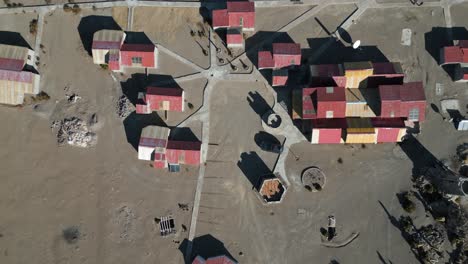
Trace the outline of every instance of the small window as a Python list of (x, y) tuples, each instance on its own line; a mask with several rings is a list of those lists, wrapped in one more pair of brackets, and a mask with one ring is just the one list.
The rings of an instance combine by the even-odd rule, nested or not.
[(240, 17), (239, 25), (242, 27), (243, 25), (243, 17)]
[(132, 57), (132, 63), (135, 64), (141, 64), (142, 62), (142, 57)]
[(326, 111), (326, 118), (333, 118), (334, 114), (334, 111)]
[(180, 172), (180, 165), (178, 164), (169, 164), (168, 166), (169, 172)]
[(391, 118), (395, 117), (395, 112), (393, 111), (390, 112), (390, 117), (393, 117)]
[(411, 121), (418, 121), (419, 119), (419, 109), (417, 108), (412, 108), (411, 110), (410, 108), (409, 115), (408, 119)]
[(334, 93), (334, 87), (326, 87), (326, 93), (329, 94)]

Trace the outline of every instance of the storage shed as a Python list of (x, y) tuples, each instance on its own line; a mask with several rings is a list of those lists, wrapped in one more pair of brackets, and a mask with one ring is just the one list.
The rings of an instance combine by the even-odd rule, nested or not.
[(201, 158), (201, 142), (178, 141), (170, 140), (167, 145), (166, 155), (167, 161), (170, 165), (177, 165), (181, 164), (194, 165), (199, 165)]
[(244, 45), (244, 41), (241, 28), (228, 28), (227, 31), (226, 35), (226, 39), (227, 47), (230, 48), (242, 48)]
[(282, 68), (301, 64), (301, 49), (299, 43), (273, 43), (273, 52), (274, 68)]
[[(142, 129), (142, 130), (138, 147), (138, 158), (141, 160), (155, 160), (157, 154), (164, 154), (166, 150), (167, 141), (170, 131), (170, 129), (166, 127), (154, 126), (148, 126)], [(157, 160), (161, 161), (162, 157), (159, 155)]]
[(156, 62), (157, 64), (156, 57), (157, 53), (156, 48), (154, 44), (125, 44), (125, 43), (121, 46), (120, 53), (120, 62), (121, 66), (143, 68), (156, 68)]
[(317, 118), (344, 118), (346, 115), (346, 104), (345, 89), (342, 87), (318, 87), (316, 91), (317, 93)]
[(146, 92), (143, 97), (143, 102), (136, 105), (136, 112), (139, 114), (148, 114), (160, 110), (180, 112), (184, 111), (184, 92), (181, 88), (176, 88), (156, 87), (150, 86), (146, 88)]
[(92, 50), (93, 62), (96, 64), (109, 64), (109, 52), (112, 50), (116, 51), (120, 50), (120, 48), (126, 36), (124, 32), (120, 30), (98, 30), (93, 36)]

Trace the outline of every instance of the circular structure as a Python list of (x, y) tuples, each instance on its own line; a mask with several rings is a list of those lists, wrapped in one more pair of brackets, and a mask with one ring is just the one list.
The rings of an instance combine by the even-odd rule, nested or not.
[(262, 125), (264, 129), (267, 133), (274, 134), (281, 134), (283, 125), (282, 126), (282, 121), (281, 117), (272, 110), (269, 110), (261, 116), (262, 121)]
[(309, 167), (303, 171), (301, 180), (304, 187), (309, 190), (313, 192), (321, 191), (325, 185), (326, 183), (326, 177), (322, 170), (316, 167)]

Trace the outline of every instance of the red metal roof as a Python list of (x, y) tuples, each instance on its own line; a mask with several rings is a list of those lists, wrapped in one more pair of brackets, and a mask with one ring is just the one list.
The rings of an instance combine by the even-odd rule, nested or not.
[(401, 128), (402, 127), (398, 128), (378, 128), (377, 137), (377, 142), (379, 143), (383, 143), (398, 142), (399, 140), (398, 136), (399, 136)]
[(424, 101), (426, 100), (425, 95), (423, 84), (422, 82), (410, 82), (408, 83), (404, 83), (401, 87), (400, 92), (401, 100), (404, 101)]
[(4, 80), (11, 81), (19, 82), (32, 83), (34, 78), (34, 74), (30, 72), (23, 71), (19, 71), (1, 70), (0, 68), (0, 80)]
[(315, 88), (303, 88), (302, 93), (302, 118), (307, 119), (311, 119), (316, 118), (316, 109), (314, 104), (314, 100), (316, 100), (316, 94), (315, 94), (317, 89)]
[(167, 162), (171, 164), (181, 164), (196, 165), (200, 164), (200, 156), (201, 142), (193, 142), (177, 141), (169, 140), (166, 149), (166, 154)]
[(345, 88), (341, 87), (318, 87), (317, 90), (317, 100), (318, 102), (323, 101), (341, 101), (345, 102), (346, 101)]
[(92, 49), (120, 49), (121, 44), (119, 40), (118, 42), (112, 41), (93, 41), (92, 45)]
[(458, 46), (459, 46), (463, 48), (468, 48), (468, 40), (459, 40), (459, 42)]
[(301, 53), (300, 43), (273, 43), (273, 53), (274, 55), (278, 54), (287, 55), (300, 55)]
[(229, 26), (229, 22), (228, 13), (227, 9), (220, 9), (218, 10), (213, 10), (212, 13), (212, 24), (213, 28), (222, 27), (227, 27)]
[(255, 5), (253, 2), (245, 1), (230, 1), (228, 2), (227, 3), (227, 11), (230, 12), (254, 12), (255, 10)]
[(274, 63), (272, 55), (273, 54), (269, 51), (259, 51), (258, 56), (258, 67), (259, 69), (268, 68), (272, 68), (274, 67)]
[(319, 132), (318, 143), (321, 144), (337, 144), (341, 143), (342, 135), (342, 129), (340, 128), (318, 128)]
[(25, 62), (24, 60), (13, 59), (5, 58), (0, 58), (0, 69), (5, 70), (17, 71), (21, 71), (23, 69)]
[(224, 255), (222, 255), (220, 256), (212, 257), (205, 260), (203, 257), (199, 256), (198, 256), (193, 260), (192, 264), (237, 264), (237, 262), (235, 262), (228, 257)]
[(167, 145), (167, 149), (184, 150), (200, 150), (201, 148), (201, 142), (197, 141), (191, 142), (193, 141), (179, 141), (169, 140)]
[(398, 101), (401, 99), (400, 96), (401, 85), (380, 85), (379, 88), (379, 92), (381, 100), (382, 101)]
[(226, 41), (228, 45), (231, 44), (243, 44), (243, 39), (242, 34), (227, 34), (226, 39), (227, 39)]
[(147, 52), (154, 52), (155, 46), (154, 44), (125, 44), (125, 43), (121, 46), (120, 50), (123, 51), (130, 51)]
[(286, 85), (288, 78), (287, 74), (286, 76), (282, 75), (274, 75), (272, 80), (272, 86), (282, 86)]
[(183, 93), (183, 90), (178, 88), (171, 88), (157, 87), (149, 86), (148, 88), (147, 86), (146, 93), (149, 95), (160, 95), (177, 97), (181, 97)]
[(461, 48), (457, 46), (452, 46), (448, 47), (444, 47), (443, 50), (443, 54), (442, 63), (459, 63), (463, 61), (463, 53)]

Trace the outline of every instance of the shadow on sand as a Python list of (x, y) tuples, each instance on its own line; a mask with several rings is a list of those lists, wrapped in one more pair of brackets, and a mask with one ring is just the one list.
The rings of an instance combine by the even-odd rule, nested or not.
[(256, 152), (245, 152), (240, 155), (240, 159), (237, 163), (237, 165), (252, 185), (252, 189), (257, 189), (259, 186), (261, 177), (272, 172), (259, 156)]
[(93, 15), (82, 18), (78, 26), (78, 31), (83, 45), (88, 54), (92, 56), (92, 45), (94, 33), (98, 32), (97, 31), (106, 29), (109, 30), (122, 30), (120, 27), (111, 16), (98, 16)]
[(28, 43), (21, 35), (20, 33), (7, 31), (0, 31), (0, 44), (10, 45), (17, 46), (25, 47), (32, 50), (31, 46)]
[(156, 113), (148, 114), (136, 114), (136, 112), (132, 112), (123, 122), (125, 131), (128, 142), (138, 151), (138, 146), (142, 129), (147, 126), (153, 125), (166, 127), (165, 123)]
[[(185, 262), (187, 264), (191, 263), (196, 256), (200, 256), (206, 259), (213, 257), (224, 255), (237, 262), (237, 260), (231, 255), (222, 242), (211, 235), (207, 234), (202, 236), (196, 237), (192, 242), (186, 239), (182, 242), (178, 249), (179, 249), (184, 256)], [(186, 256), (187, 247), (192, 246), (192, 252), (191, 256)]]

